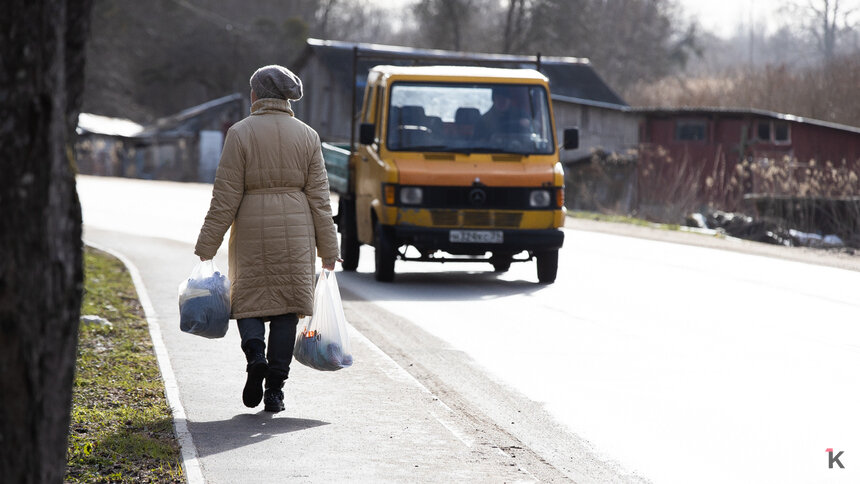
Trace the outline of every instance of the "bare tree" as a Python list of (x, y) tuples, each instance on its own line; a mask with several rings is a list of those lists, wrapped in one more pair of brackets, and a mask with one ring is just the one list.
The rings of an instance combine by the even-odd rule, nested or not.
[(0, 113), (4, 122), (0, 124), (0, 203), (4, 209), (0, 222), (0, 399), (0, 444), (5, 449), (0, 455), (0, 483), (59, 483), (63, 480), (83, 278), (80, 205), (76, 196), (71, 145), (83, 86), (84, 45), (86, 41), (91, 2), (87, 0), (11, 0), (4, 6), (9, 14), (0, 16), (0, 93)]
[(588, 57), (599, 71), (616, 90), (623, 91), (636, 81), (657, 79), (682, 67), (688, 56), (696, 52), (696, 30), (685, 25), (674, 10), (674, 3), (670, 0), (533, 0), (526, 43), (528, 50), (554, 55)]
[(525, 49), (527, 44), (527, 30), (531, 6), (529, 0), (509, 0), (505, 19), (505, 23), (502, 52), (505, 53), (519, 53)]
[[(88, 79), (84, 105), (89, 112), (150, 122), (159, 117), (235, 92), (246, 92), (249, 75), (259, 66), (274, 63), (288, 65), (303, 51), (308, 36), (337, 40), (384, 42), (392, 38), (393, 15), (382, 15), (380, 4), (364, 0), (150, 0), (93, 0), (92, 41), (89, 45), (87, 73)], [(410, 39), (415, 37), (414, 31), (401, 37)]]
[[(327, 39), (344, 40), (358, 42), (387, 43), (391, 41), (393, 37), (392, 19), (391, 14), (386, 12), (384, 8), (377, 3), (365, 0), (329, 0), (329, 4), (320, 4), (318, 18), (325, 19), (325, 25), (320, 23), (312, 28), (311, 35)], [(333, 4), (337, 1), (336, 8)]]
[(325, 0), (327, 1), (321, 2), (318, 14), (318, 24), (317, 29), (319, 36), (325, 39), (329, 37), (329, 19), (331, 16), (332, 10), (334, 10), (338, 3), (338, 0)]
[(837, 53), (839, 41), (841, 37), (853, 31), (856, 27), (855, 15), (858, 9), (856, 0), (807, 0), (803, 2), (796, 1), (788, 4), (785, 9), (792, 19), (801, 17), (805, 31), (813, 37), (825, 62), (832, 62)]
[(813, 21), (817, 21), (819, 27), (811, 29), (812, 34), (816, 37), (825, 60), (829, 62), (833, 58), (835, 51), (839, 17), (840, 11), (840, 4), (839, 0), (823, 0), (819, 2), (810, 0), (808, 3), (808, 8), (814, 15)]
[(464, 39), (465, 31), (470, 25), (472, 19), (473, 5), (471, 0), (422, 0), (415, 5), (415, 14), (423, 28), (423, 34), (426, 42), (430, 47), (458, 50), (463, 50), (465, 46)]
[(250, 5), (247, 0), (153, 0), (142, 2), (131, 0), (93, 0), (92, 41), (88, 48), (87, 84), (84, 105), (89, 112), (133, 119), (144, 122), (235, 92), (247, 92), (248, 77), (259, 66), (276, 63), (288, 65), (302, 50), (312, 26), (316, 25), (319, 3), (311, 0), (257, 0)]

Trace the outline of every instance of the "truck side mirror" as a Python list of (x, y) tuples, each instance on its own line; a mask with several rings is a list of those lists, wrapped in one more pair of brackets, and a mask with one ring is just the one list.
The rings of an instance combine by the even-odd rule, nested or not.
[(361, 123), (359, 129), (359, 143), (363, 145), (369, 145), (375, 143), (375, 125), (371, 123)]
[(579, 149), (579, 132), (578, 128), (566, 128), (563, 133), (563, 149), (568, 150), (575, 149)]

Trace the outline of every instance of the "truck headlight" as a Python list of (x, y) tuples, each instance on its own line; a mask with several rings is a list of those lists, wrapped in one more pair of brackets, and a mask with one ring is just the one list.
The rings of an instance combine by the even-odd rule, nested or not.
[(400, 200), (401, 204), (406, 205), (420, 205), (423, 200), (423, 190), (419, 187), (401, 187), (400, 192)]
[(530, 207), (546, 207), (550, 205), (551, 197), (551, 193), (547, 190), (533, 190), (530, 194), (529, 199), (529, 203)]

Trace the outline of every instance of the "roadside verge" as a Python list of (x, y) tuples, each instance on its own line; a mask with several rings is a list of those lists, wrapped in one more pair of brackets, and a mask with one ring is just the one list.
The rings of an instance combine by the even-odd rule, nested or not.
[(85, 245), (106, 253), (121, 261), (128, 271), (136, 290), (138, 299), (143, 310), (152, 343), (153, 348), (164, 385), (164, 392), (173, 417), (174, 432), (180, 445), (183, 471), (189, 484), (201, 484), (205, 483), (198, 461), (196, 448), (186, 424), (186, 415), (179, 396), (179, 391), (176, 378), (173, 371), (161, 333), (157, 316), (137, 267), (124, 255), (111, 249), (89, 241), (85, 241)]

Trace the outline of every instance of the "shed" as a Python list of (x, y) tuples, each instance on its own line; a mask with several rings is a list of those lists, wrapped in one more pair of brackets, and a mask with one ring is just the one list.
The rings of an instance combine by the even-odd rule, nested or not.
[(674, 193), (671, 197), (677, 200), (683, 195), (700, 204), (727, 210), (740, 209), (745, 195), (765, 193), (775, 195), (840, 197), (858, 194), (857, 176), (860, 172), (860, 128), (764, 110), (736, 108), (637, 108), (632, 111), (641, 115), (639, 182), (641, 203), (660, 203), (670, 190), (682, 190), (688, 193)]
[(234, 93), (184, 110), (176, 114), (159, 119), (151, 125), (144, 127), (127, 120), (115, 119), (89, 114), (80, 114), (78, 128), (79, 139), (76, 144), (79, 172), (87, 174), (181, 181), (213, 182), (219, 160), (224, 137), (228, 128), (244, 117), (248, 109), (247, 94)]
[(224, 138), (229, 127), (240, 120), (247, 114), (249, 100), (247, 94), (235, 93), (183, 110), (176, 114), (159, 119), (153, 125), (149, 126), (137, 136), (135, 159), (136, 177), (185, 181), (212, 182), (219, 162)]
[(75, 145), (77, 167), (79, 172), (86, 174), (109, 176), (119, 176), (124, 172), (129, 150), (134, 148), (134, 137), (144, 130), (143, 126), (128, 119), (108, 117), (89, 113), (80, 113), (76, 130), (78, 136)]

